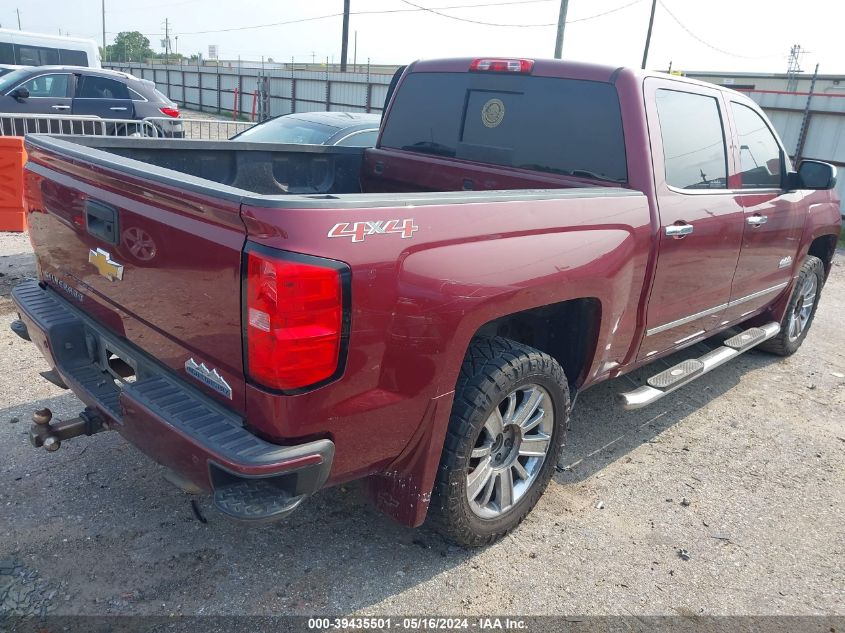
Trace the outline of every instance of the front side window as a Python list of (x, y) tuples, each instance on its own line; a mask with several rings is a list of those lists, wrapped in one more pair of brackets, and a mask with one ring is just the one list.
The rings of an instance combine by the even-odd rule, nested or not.
[(731, 102), (731, 106), (740, 148), (741, 188), (779, 188), (781, 184), (781, 173), (782, 169), (780, 147), (770, 129), (760, 115), (752, 109), (742, 104)]
[(39, 97), (64, 98), (69, 96), (70, 74), (48, 74), (35, 77), (19, 85), (19, 87), (28, 90), (30, 97)]
[(727, 189), (727, 155), (723, 127), (717, 100), (709, 96), (659, 88), (656, 93), (656, 102), (663, 146), (666, 181), (669, 185), (682, 189)]
[(6, 64), (13, 65), (16, 63), (14, 53), (13, 45), (10, 43), (0, 42), (0, 64)]
[(80, 78), (81, 85), (78, 87), (76, 98), (109, 99), (130, 99), (128, 88), (123, 83), (109, 78), (97, 76), (84, 76)]

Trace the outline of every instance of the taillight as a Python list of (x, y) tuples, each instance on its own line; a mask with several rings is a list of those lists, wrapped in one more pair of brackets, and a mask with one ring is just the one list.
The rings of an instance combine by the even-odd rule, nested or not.
[(344, 325), (344, 294), (342, 272), (346, 266), (329, 260), (276, 252), (272, 253), (254, 247), (247, 252), (244, 317), (246, 328), (246, 363), (249, 377), (259, 385), (278, 390), (294, 390), (314, 385), (335, 375), (339, 367)]
[(526, 59), (477, 59), (473, 60), (470, 66), (470, 71), (491, 72), (522, 73), (529, 73), (533, 70), (534, 60)]
[(162, 107), (158, 109), (165, 115), (169, 117), (176, 118), (180, 117), (180, 112), (178, 108), (170, 107)]

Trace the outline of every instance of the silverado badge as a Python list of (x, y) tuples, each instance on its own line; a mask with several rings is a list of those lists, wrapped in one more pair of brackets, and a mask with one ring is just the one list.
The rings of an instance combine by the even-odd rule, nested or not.
[(232, 399), (232, 390), (230, 386), (216, 369), (210, 368), (203, 363), (197, 363), (192, 357), (185, 362), (185, 370), (187, 374), (201, 382), (208, 387), (216, 391), (230, 400)]
[(102, 249), (98, 248), (89, 250), (88, 261), (96, 267), (100, 275), (107, 278), (111, 281), (122, 280), (124, 269), (123, 265), (112, 260), (110, 254)]

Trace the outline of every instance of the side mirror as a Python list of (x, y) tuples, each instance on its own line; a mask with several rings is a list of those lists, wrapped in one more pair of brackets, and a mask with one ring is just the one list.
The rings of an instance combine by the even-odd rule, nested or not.
[(830, 164), (824, 162), (812, 160), (805, 160), (800, 163), (797, 175), (798, 185), (799, 188), (812, 190), (828, 190), (834, 188), (836, 184), (836, 167)]
[(9, 95), (18, 100), (25, 99), (29, 98), (30, 96), (28, 89), (21, 87), (14, 90)]

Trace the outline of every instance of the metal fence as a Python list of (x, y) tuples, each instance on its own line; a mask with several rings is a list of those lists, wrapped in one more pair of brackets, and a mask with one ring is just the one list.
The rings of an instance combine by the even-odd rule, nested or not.
[(103, 119), (91, 116), (75, 116), (32, 114), (12, 114), (2, 113), (0, 117), (0, 136), (25, 136), (26, 134), (39, 133), (60, 135), (107, 136), (142, 136), (153, 137), (160, 136), (160, 128), (151, 120)]
[(0, 114), (0, 136), (23, 136), (36, 133), (62, 135), (184, 138), (193, 139), (226, 140), (255, 124), (250, 122), (208, 119), (157, 117), (151, 117), (140, 120), (116, 119), (103, 119), (91, 116), (24, 114)]
[(151, 80), (173, 100), (188, 109), (257, 119), (261, 104), (261, 83), (266, 86), (266, 113), (270, 116), (299, 112), (324, 111), (381, 112), (392, 75), (363, 72), (341, 72), (285, 69), (238, 68), (174, 65), (153, 65), (108, 62), (105, 66)]

